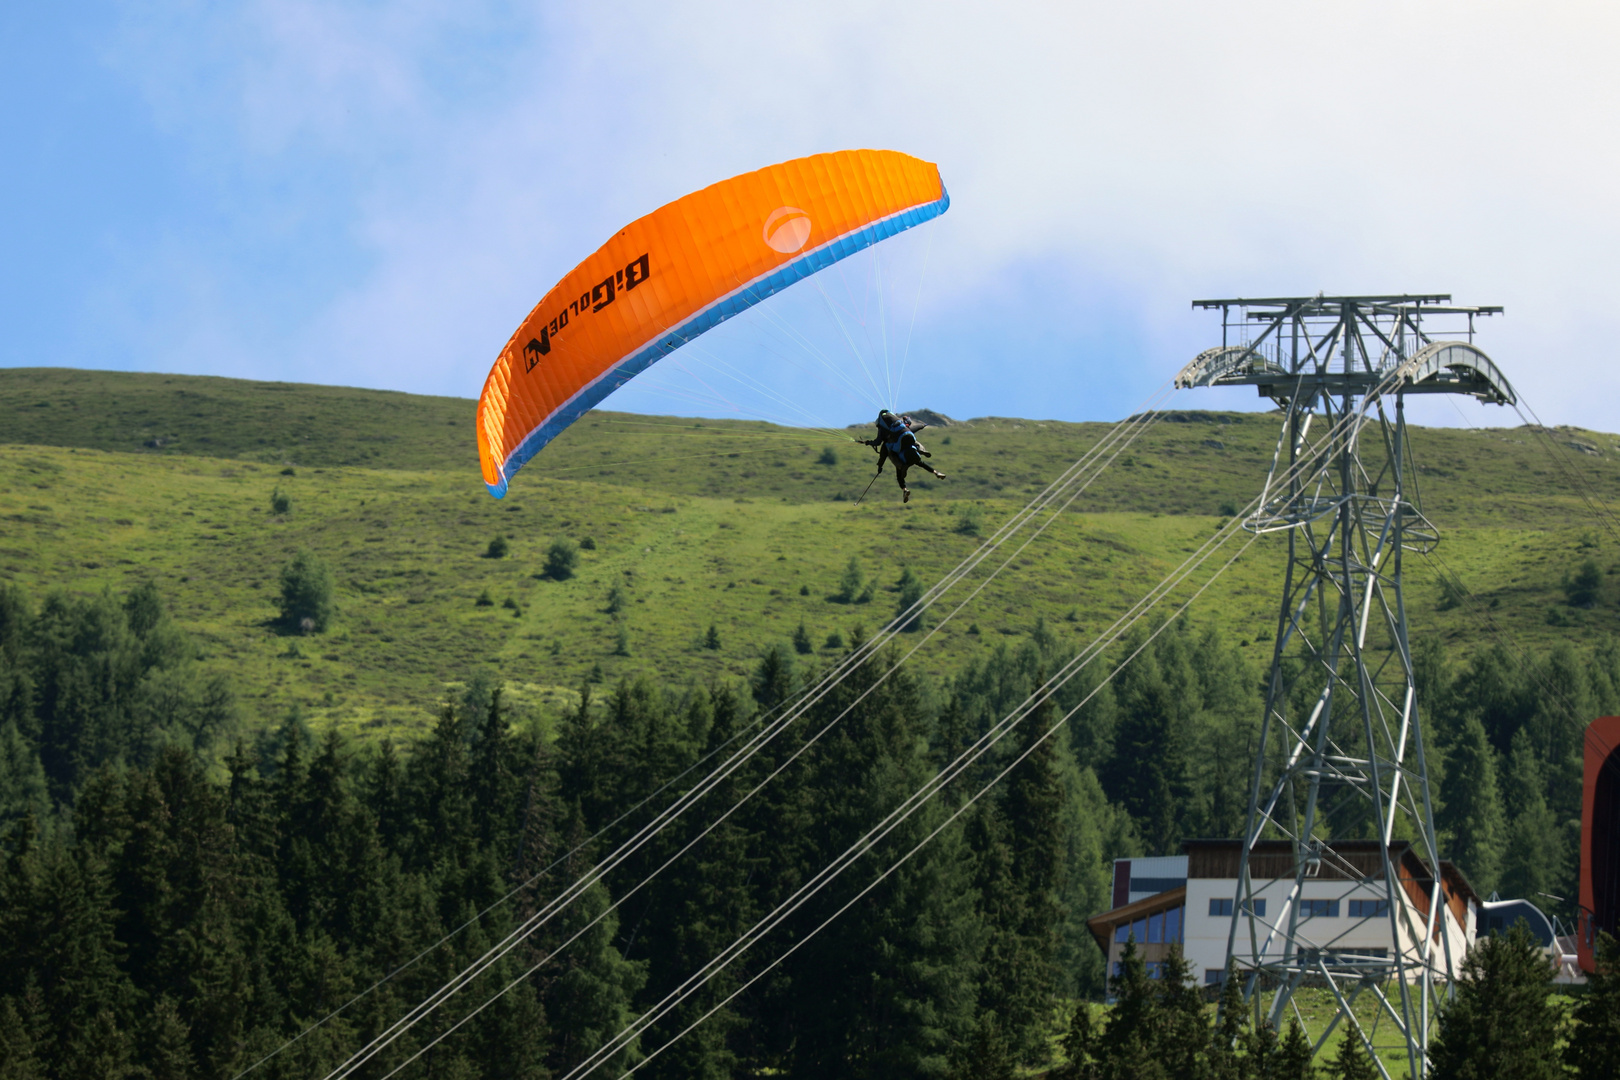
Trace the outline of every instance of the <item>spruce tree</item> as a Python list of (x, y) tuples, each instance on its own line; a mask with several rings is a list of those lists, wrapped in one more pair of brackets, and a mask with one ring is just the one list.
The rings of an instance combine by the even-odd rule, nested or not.
[(12, 997), (0, 997), (0, 1080), (46, 1080), (45, 1066), (35, 1052), (33, 1035), (21, 1011)]
[[(717, 824), (697, 847), (663, 874), (652, 888), (651, 919), (646, 935), (650, 978), (643, 997), (657, 1001), (728, 946), (758, 918), (750, 896), (749, 880), (760, 861), (749, 854), (750, 835), (736, 814)], [(673, 1046), (654, 1057), (643, 1070), (653, 1080), (724, 1080), (738, 1069), (739, 1061), (732, 1035), (746, 1022), (736, 1003), (721, 1008)], [(651, 1029), (645, 1040), (648, 1051), (662, 1046), (729, 997), (747, 976), (749, 959), (726, 968)], [(706, 706), (707, 751), (719, 752), (738, 731), (741, 709), (733, 691), (716, 685), (698, 695)], [(732, 806), (747, 788), (735, 775), (719, 784), (711, 801), (716, 808)], [(710, 822), (704, 820), (690, 825), (691, 835)]]
[(1121, 957), (1119, 973), (1109, 981), (1115, 1001), (1107, 1026), (1097, 1042), (1098, 1077), (1102, 1080), (1170, 1080), (1172, 1074), (1162, 1050), (1160, 1035), (1163, 1025), (1159, 999), (1133, 938), (1127, 941)]
[(1504, 786), (1508, 822), (1500, 888), (1509, 896), (1533, 898), (1556, 887), (1562, 868), (1562, 840), (1544, 794), (1546, 787), (1543, 769), (1531, 745), (1529, 733), (1522, 728), (1512, 736)]
[(1334, 1080), (1379, 1080), (1380, 1074), (1375, 1064), (1365, 1049), (1361, 1035), (1356, 1030), (1345, 1030), (1336, 1054), (1327, 1070), (1327, 1075)]
[[(896, 619), (904, 615), (920, 601), (925, 591), (922, 581), (909, 566), (904, 569), (896, 585), (897, 596)], [(898, 628), (902, 631), (911, 632), (921, 630), (924, 626), (924, 614), (919, 611), (904, 619)]]
[[(793, 1073), (807, 1077), (894, 1077), (946, 1071), (954, 1045), (973, 1031), (977, 956), (984, 945), (967, 874), (971, 863), (959, 827), (948, 826), (833, 922), (795, 956), (786, 974), (795, 986), (789, 1014)], [(814, 829), (823, 840), (808, 851), (804, 870), (813, 873), (887, 815), (931, 775), (924, 712), (915, 680), (898, 671), (879, 685), (869, 666), (842, 682), (816, 710), (809, 726), (818, 727), (848, 708), (848, 714), (815, 745), (815, 761), (803, 786), (811, 794)], [(830, 916), (883, 867), (943, 825), (948, 808), (936, 799), (897, 827), (870, 858), (807, 906), (800, 927), (813, 926)]]
[(856, 603), (863, 594), (864, 576), (856, 556), (852, 554), (840, 578), (839, 586), (831, 598), (838, 602), (848, 604)]
[(195, 1064), (189, 1043), (190, 1029), (183, 1018), (175, 1001), (166, 994), (158, 998), (147, 1019), (143, 1057), (149, 1080), (188, 1080), (195, 1075)]
[(9, 715), (6, 707), (7, 675), (4, 656), (0, 654), (0, 829), (28, 814), (42, 819), (50, 809), (50, 799), (44, 770), (35, 742), (24, 735), (17, 716)]
[(1159, 1005), (1162, 1027), (1159, 1034), (1162, 1058), (1166, 1061), (1173, 1077), (1194, 1077), (1203, 1069), (1211, 1037), (1210, 1027), (1204, 1016), (1202, 995), (1192, 981), (1192, 972), (1179, 945), (1172, 945), (1161, 968), (1158, 981)]
[(1486, 730), (1476, 715), (1469, 715), (1464, 720), (1446, 758), (1445, 775), (1441, 785), (1443, 807), (1436, 824), (1451, 836), (1453, 856), (1481, 892), (1487, 895), (1498, 886), (1501, 868), (1501, 851), (1507, 834), (1497, 780), (1496, 755), (1489, 742)]
[(1178, 717), (1184, 699), (1166, 678), (1151, 648), (1138, 655), (1118, 678), (1119, 719), (1111, 758), (1104, 779), (1106, 791), (1130, 813), (1150, 854), (1167, 854), (1180, 838), (1181, 820), (1188, 793), (1184, 743), (1178, 730)]
[[(1063, 913), (1061, 901), (1066, 876), (1063, 819), (1065, 792), (1058, 759), (1060, 745), (1050, 729), (1056, 714), (1050, 698), (1035, 708), (1019, 727), (1016, 754), (1024, 759), (1008, 777), (1004, 803), (1009, 851), (1008, 885), (1017, 898), (1003, 909), (1008, 921), (990, 931), (1007, 937), (999, 950), (998, 963), (986, 968), (984, 986), (998, 985), (1000, 990), (988, 1004), (999, 1016), (1001, 1029), (1018, 1065), (1041, 1065), (1047, 1054), (1047, 1030), (1055, 1006)], [(1036, 683), (1045, 682), (1044, 671), (1037, 671)]]
[(1553, 966), (1522, 920), (1506, 934), (1481, 939), (1464, 959), (1455, 997), (1439, 1014), (1438, 1031), (1429, 1050), (1433, 1080), (1547, 1080), (1564, 1074), (1557, 1050), (1563, 1024), (1560, 1011), (1548, 997)]
[(502, 701), (502, 688), (495, 687), (478, 721), (470, 754), (470, 775), (475, 814), (480, 839), (503, 864), (510, 858), (516, 840), (519, 788), (515, 758), (515, 742)]
[(1229, 962), (1221, 989), (1218, 1008), (1206, 1058), (1209, 1080), (1247, 1080), (1250, 1071), (1240, 1049), (1245, 1045), (1246, 1021), (1249, 1009), (1243, 1001), (1240, 980), (1233, 967)]
[(794, 693), (794, 669), (793, 660), (786, 650), (778, 646), (771, 648), (764, 653), (756, 669), (752, 682), (753, 695), (762, 710), (769, 711), (784, 703)]
[(1097, 1067), (1094, 1057), (1096, 1038), (1090, 1003), (1082, 999), (1076, 1006), (1062, 1045), (1065, 1062), (1050, 1073), (1052, 1080), (1097, 1080)]
[(1270, 1074), (1275, 1080), (1313, 1080), (1317, 1073), (1313, 1066), (1313, 1048), (1300, 1025), (1297, 1018), (1290, 1016), (1287, 1031), (1277, 1050)]
[(1565, 1052), (1565, 1060), (1579, 1080), (1613, 1080), (1620, 1075), (1620, 940), (1606, 932), (1599, 932), (1595, 948), (1595, 971), (1589, 978), (1584, 995), (1578, 999), (1572, 1014), (1574, 1023)]

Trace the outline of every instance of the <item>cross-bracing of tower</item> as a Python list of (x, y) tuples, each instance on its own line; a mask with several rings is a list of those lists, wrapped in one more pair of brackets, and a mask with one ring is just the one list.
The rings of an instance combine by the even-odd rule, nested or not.
[[(1437, 995), (1448, 995), (1467, 939), (1453, 930), (1466, 886), (1442, 858), (1437, 842), (1402, 590), (1403, 554), (1431, 550), (1440, 537), (1421, 509), (1418, 475), (1408, 445), (1404, 406), (1410, 394), (1450, 393), (1511, 406), (1516, 396), (1493, 362), (1473, 344), (1477, 320), (1502, 308), (1455, 306), (1439, 294), (1207, 300), (1193, 306), (1221, 312), (1221, 344), (1200, 354), (1178, 374), (1177, 386), (1253, 386), (1281, 408), (1281, 429), (1262, 495), (1244, 526), (1255, 533), (1286, 533), (1288, 550), (1231, 913), (1227, 958), (1258, 1018), (1285, 1024), (1301, 986), (1326, 987), (1338, 1009), (1317, 1041), (1318, 1051), (1342, 1024), (1364, 1043), (1386, 1078), (1385, 1055), (1399, 1050), (1414, 1077), (1424, 1074)], [(1390, 948), (1345, 947), (1334, 935), (1344, 921), (1312, 918), (1341, 896), (1366, 918), (1388, 920)]]

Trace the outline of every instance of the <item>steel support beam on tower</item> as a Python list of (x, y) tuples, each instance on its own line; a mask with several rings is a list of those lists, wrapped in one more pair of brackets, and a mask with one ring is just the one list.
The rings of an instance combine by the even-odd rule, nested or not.
[[(1253, 532), (1286, 532), (1288, 554), (1250, 797), (1227, 953), (1258, 1019), (1285, 1024), (1295, 992), (1303, 986), (1327, 987), (1339, 1008), (1316, 1048), (1342, 1023), (1362, 1039), (1387, 1078), (1381, 1055), (1400, 1050), (1414, 1078), (1425, 1071), (1436, 993), (1447, 993), (1461, 959), (1441, 911), (1448, 899), (1436, 837), (1402, 588), (1403, 552), (1432, 549), (1439, 536), (1421, 511), (1403, 414), (1407, 393), (1461, 393), (1499, 404), (1513, 404), (1515, 394), (1492, 362), (1472, 344), (1475, 319), (1502, 309), (1452, 306), (1444, 294), (1199, 300), (1193, 306), (1222, 311), (1222, 344), (1201, 354), (1178, 375), (1177, 386), (1254, 386), (1282, 408), (1281, 431), (1262, 496), (1244, 525)], [(1391, 947), (1383, 952), (1336, 947), (1346, 920), (1313, 920), (1300, 904), (1309, 881), (1312, 896), (1378, 897), (1388, 921)], [(1357, 1022), (1353, 1006), (1365, 994), (1375, 999), (1374, 1023)], [(1263, 889), (1271, 905), (1262, 915), (1254, 902)], [(1456, 333), (1452, 340), (1434, 339), (1437, 329)], [(1278, 862), (1279, 840), (1292, 854)]]

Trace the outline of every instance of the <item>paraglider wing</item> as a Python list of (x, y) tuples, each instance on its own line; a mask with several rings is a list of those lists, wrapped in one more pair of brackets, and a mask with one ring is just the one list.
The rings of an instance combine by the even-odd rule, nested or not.
[(477, 435), (483, 478), (495, 498), (503, 497), (513, 474), (566, 427), (648, 366), (714, 326), (832, 263), (945, 212), (950, 201), (934, 165), (894, 151), (853, 150), (796, 159), (717, 183), (666, 205), (625, 227), (548, 292), (503, 348), (483, 388), (477, 411)]

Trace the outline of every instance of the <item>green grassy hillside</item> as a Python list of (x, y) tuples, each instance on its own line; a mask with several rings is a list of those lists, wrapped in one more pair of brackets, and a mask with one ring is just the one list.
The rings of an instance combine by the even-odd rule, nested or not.
[[(980, 543), (963, 525), (975, 516), (986, 533), (1107, 431), (1107, 425), (980, 419), (928, 434), (945, 481), (916, 482), (913, 503), (902, 507), (889, 475), (857, 506), (874, 458), (854, 442), (756, 423), (590, 414), (519, 475), (504, 502), (485, 494), (473, 450), (471, 401), (380, 392), (206, 378), (34, 369), (0, 370), (0, 575), (33, 591), (118, 592), (152, 578), (213, 665), (233, 676), (251, 723), (277, 718), (293, 703), (343, 727), (375, 732), (418, 728), (451, 684), (484, 667), (498, 669), (532, 705), (563, 707), (585, 677), (646, 671), (673, 683), (750, 671), (762, 649), (788, 639), (802, 622), (823, 657), (829, 635), (882, 624), (894, 610), (893, 584), (906, 566), (930, 582)], [(944, 673), (981, 651), (1030, 633), (1039, 619), (1080, 645), (1185, 556), (1221, 519), (1222, 504), (1243, 505), (1261, 485), (1277, 434), (1270, 414), (1178, 413), (1155, 427), (918, 657), (925, 669)], [(1469, 649), (1501, 631), (1529, 645), (1620, 630), (1613, 603), (1582, 611), (1563, 604), (1562, 577), (1588, 557), (1619, 574), (1614, 547), (1532, 432), (1415, 431), (1427, 513), (1443, 531), (1442, 558), (1479, 597), (1478, 605), (1445, 601), (1429, 563), (1409, 562), (1413, 625)], [(1262, 539), (1199, 604), (1196, 615), (1246, 639), (1270, 625), (1285, 539)], [(337, 623), (327, 635), (285, 636), (273, 622), (279, 567), (301, 547), (331, 563), (339, 586)], [(1620, 441), (1613, 435), (1563, 430), (1554, 435), (1602, 500), (1620, 506)], [(544, 550), (555, 537), (594, 541), (570, 581), (543, 577)], [(851, 556), (880, 586), (866, 605), (829, 600)], [(508, 558), (484, 557), (495, 535), (511, 539)], [(272, 513), (274, 490), (292, 499), (291, 513)], [(711, 623), (721, 636), (717, 652), (701, 642)]]

